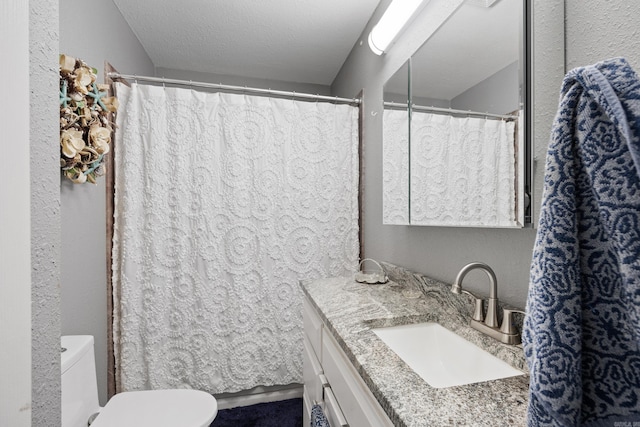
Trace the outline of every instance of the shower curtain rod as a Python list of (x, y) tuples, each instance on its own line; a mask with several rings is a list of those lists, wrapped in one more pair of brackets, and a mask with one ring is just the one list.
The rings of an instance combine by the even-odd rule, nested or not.
[(159, 77), (142, 76), (122, 74), (114, 72), (109, 72), (108, 77), (112, 79), (120, 79), (151, 82), (156, 83), (177, 85), (206, 88), (211, 88), (215, 89), (241, 92), (254, 93), (264, 95), (273, 95), (283, 97), (328, 101), (343, 104), (354, 104), (359, 105), (362, 101), (357, 98), (345, 98), (314, 94), (300, 93), (293, 91), (286, 91), (240, 86), (227, 85), (203, 82), (197, 82)]
[[(478, 116), (483, 117), (510, 120), (514, 120), (519, 117), (516, 115), (503, 115), (491, 113), (473, 112), (475, 111), (435, 107), (426, 106), (412, 105), (412, 110), (419, 111), (443, 113), (464, 115), (471, 116)], [(384, 102), (384, 107), (407, 109), (407, 104), (403, 103), (391, 102)]]

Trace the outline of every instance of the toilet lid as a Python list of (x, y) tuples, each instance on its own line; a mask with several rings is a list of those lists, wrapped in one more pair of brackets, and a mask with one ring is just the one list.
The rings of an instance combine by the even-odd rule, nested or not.
[(109, 401), (90, 427), (209, 427), (217, 413), (217, 403), (214, 397), (203, 391), (177, 389), (173, 390), (160, 390), (125, 392), (114, 395)]

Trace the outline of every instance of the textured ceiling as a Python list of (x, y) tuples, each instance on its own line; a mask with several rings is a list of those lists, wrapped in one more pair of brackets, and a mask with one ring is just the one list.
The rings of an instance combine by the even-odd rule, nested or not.
[(378, 0), (127, 0), (113, 0), (140, 41), (156, 67), (286, 81), (327, 85), (331, 84), (378, 4)]

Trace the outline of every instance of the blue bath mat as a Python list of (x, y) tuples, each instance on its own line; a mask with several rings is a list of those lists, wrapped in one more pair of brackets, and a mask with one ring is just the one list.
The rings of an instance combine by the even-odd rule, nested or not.
[(303, 400), (300, 398), (275, 402), (263, 403), (242, 407), (220, 410), (210, 427), (302, 427), (303, 407)]

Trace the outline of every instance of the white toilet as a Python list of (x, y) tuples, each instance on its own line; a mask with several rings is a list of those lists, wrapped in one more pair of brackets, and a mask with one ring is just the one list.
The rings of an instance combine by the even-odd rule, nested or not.
[(217, 413), (217, 403), (214, 397), (204, 391), (176, 389), (128, 392), (119, 393), (112, 397), (104, 408), (99, 408), (94, 353), (94, 340), (92, 336), (62, 336), (61, 345), (64, 350), (61, 354), (62, 390), (62, 427), (87, 427), (88, 421), (94, 413), (99, 413), (91, 423), (92, 427), (209, 427)]

